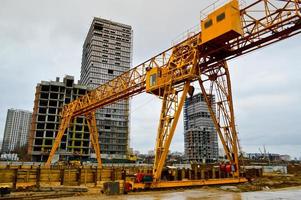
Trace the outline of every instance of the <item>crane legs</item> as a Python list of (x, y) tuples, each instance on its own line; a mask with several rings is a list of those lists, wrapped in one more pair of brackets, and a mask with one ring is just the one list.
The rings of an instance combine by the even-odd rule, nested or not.
[(95, 112), (93, 112), (88, 114), (87, 113), (86, 118), (89, 129), (90, 135), (90, 139), (96, 155), (96, 157), (98, 164), (98, 168), (101, 169), (102, 167), (101, 157), (100, 150), (98, 135), (97, 125), (96, 123)]
[(68, 127), (71, 120), (71, 114), (70, 114), (66, 116), (63, 116), (60, 124), (58, 133), (56, 137), (53, 145), (48, 158), (46, 163), (45, 164), (46, 167), (50, 167), (53, 156), (54, 156), (57, 149), (58, 148), (65, 131)]
[[(67, 128), (70, 123), (72, 117), (73, 111), (72, 107), (67, 109), (68, 110), (63, 111), (62, 118), (57, 136), (53, 145), (47, 161), (45, 164), (46, 167), (50, 167), (51, 163), (51, 162), (56, 151)], [(96, 123), (95, 112), (91, 112), (85, 115), (86, 119), (89, 129), (90, 135), (90, 139), (93, 147), (95, 151), (98, 164), (98, 168), (102, 169), (102, 165), (100, 153), (100, 149), (98, 137), (98, 132)]]
[[(222, 61), (217, 65), (215, 66), (200, 72), (201, 75), (199, 80), (199, 84), (206, 103), (207, 103), (208, 108), (216, 130), (223, 145), (225, 153), (227, 157), (231, 164), (235, 165), (235, 171), (233, 172), (234, 178), (239, 176), (238, 150), (239, 150), (237, 133), (235, 125), (234, 113), (232, 97), (231, 84), (230, 76), (228, 68), (226, 61)], [(215, 111), (212, 106), (213, 90), (215, 90), (215, 94), (217, 110)], [(209, 83), (210, 87), (208, 94), (205, 89), (205, 83)]]
[(164, 91), (162, 106), (161, 113), (156, 142), (156, 146), (155, 159), (154, 163), (153, 170), (154, 181), (159, 181), (161, 176), (162, 171), (166, 158), (168, 154), (170, 144), (175, 131), (180, 114), (190, 85), (190, 81), (186, 81), (180, 99), (178, 99), (179, 96), (177, 91), (174, 90), (172, 86), (167, 86)]

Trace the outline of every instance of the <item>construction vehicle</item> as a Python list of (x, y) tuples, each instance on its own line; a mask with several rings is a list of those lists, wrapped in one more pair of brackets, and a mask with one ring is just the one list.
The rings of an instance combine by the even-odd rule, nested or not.
[[(61, 113), (61, 120), (59, 130), (48, 159), (45, 165), (49, 167), (66, 129), (74, 118), (83, 114), (86, 118), (90, 132), (90, 140), (95, 150), (99, 168), (102, 168), (99, 143), (95, 117), (95, 110), (120, 100), (134, 96), (144, 92), (154, 95), (162, 99), (162, 108), (158, 127), (155, 151), (155, 157), (151, 183), (146, 184), (142, 182), (132, 184), (130, 188), (159, 188), (219, 184), (236, 183), (248, 181), (240, 175), (240, 170), (238, 158), (239, 154), (239, 148), (234, 113), (230, 75), (227, 61), (234, 58), (295, 35), (301, 32), (300, 0), (256, 0), (248, 6), (240, 7), (238, 0), (232, 0), (221, 7), (213, 11), (200, 21), (200, 30), (172, 47), (100, 86), (83, 96), (64, 106)], [(193, 93), (194, 89), (190, 83), (197, 82), (203, 94), (216, 130), (223, 146), (230, 167), (231, 177), (222, 179), (167, 181), (161, 181), (161, 175), (169, 149), (186, 96)], [(209, 96), (215, 93), (217, 110), (213, 110)]]

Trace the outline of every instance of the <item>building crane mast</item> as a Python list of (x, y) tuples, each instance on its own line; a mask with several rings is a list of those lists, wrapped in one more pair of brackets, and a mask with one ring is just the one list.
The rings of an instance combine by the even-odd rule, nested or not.
[[(185, 99), (188, 93), (193, 93), (193, 88), (190, 83), (197, 81), (200, 87), (216, 129), (225, 151), (228, 160), (236, 168), (232, 176), (239, 178), (238, 141), (235, 121), (229, 67), (226, 61), (295, 35), (301, 32), (301, 0), (287, 0), (283, 1), (271, 0), (257, 0), (243, 8), (240, 8), (238, 0), (233, 0), (214, 11), (201, 21), (201, 31), (141, 64), (120, 75), (108, 82), (99, 86), (85, 95), (64, 106), (61, 113), (61, 120), (59, 130), (45, 166), (49, 166), (62, 138), (72, 119), (78, 116), (85, 115), (89, 126), (91, 143), (95, 150), (99, 168), (103, 167), (101, 163), (100, 150), (95, 118), (95, 110), (120, 100), (134, 96), (144, 92), (158, 96), (162, 101), (161, 113), (157, 133), (153, 171), (154, 184), (160, 181), (161, 174)], [(213, 92), (216, 96), (217, 111), (213, 111), (209, 97)]]

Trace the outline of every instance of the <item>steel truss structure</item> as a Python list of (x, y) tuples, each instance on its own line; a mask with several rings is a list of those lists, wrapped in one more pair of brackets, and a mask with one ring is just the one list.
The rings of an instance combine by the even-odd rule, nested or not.
[[(162, 107), (157, 136), (155, 154), (155, 160), (153, 170), (154, 184), (160, 181), (161, 174), (183, 105), (187, 93), (191, 92), (191, 83), (197, 80), (203, 93), (216, 129), (230, 163), (234, 165), (236, 169), (232, 176), (239, 178), (240, 173), (239, 170), (238, 155), (239, 151), (237, 134), (236, 130), (232, 96), (230, 75), (227, 60), (234, 58), (276, 42), (288, 38), (301, 32), (301, 17), (300, 0), (258, 0), (239, 10), (242, 25), (243, 35), (225, 42), (221, 45), (217, 45), (213, 43), (202, 43), (202, 31), (196, 34), (115, 78), (65, 106), (62, 111), (62, 117), (59, 131), (48, 159), (46, 166), (50, 166), (53, 157), (60, 143), (62, 137), (71, 120), (76, 116), (85, 115), (89, 125), (91, 135), (90, 139), (96, 153), (99, 167), (101, 167), (100, 151), (98, 139), (98, 133), (95, 122), (95, 110), (104, 106), (125, 98), (128, 98), (143, 92), (147, 92), (152, 93), (162, 99)], [(156, 93), (146, 90), (146, 80), (148, 71), (156, 67), (163, 71), (161, 78), (164, 82), (157, 87)], [(206, 94), (210, 95), (214, 93), (216, 95), (217, 113), (212, 109), (210, 100)]]

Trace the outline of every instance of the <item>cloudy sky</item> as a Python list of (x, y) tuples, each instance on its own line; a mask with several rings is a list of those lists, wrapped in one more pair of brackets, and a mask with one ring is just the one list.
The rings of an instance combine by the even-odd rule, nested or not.
[[(32, 111), (36, 84), (43, 80), (55, 80), (55, 77), (62, 77), (67, 74), (72, 75), (78, 80), (80, 76), (82, 46), (93, 17), (97, 16), (131, 25), (134, 31), (133, 65), (136, 65), (168, 48), (179, 35), (199, 23), (200, 10), (208, 5), (208, 1), (182, 0), (151, 1), (141, 0), (31, 0), (24, 1), (9, 0), (0, 0), (0, 138), (3, 137), (7, 108), (14, 108), (24, 109)], [(229, 62), (232, 81), (236, 119), (242, 150), (250, 152), (259, 152), (258, 148), (266, 147), (267, 151), (283, 154), (287, 153), (294, 157), (301, 157), (301, 61), (300, 57), (301, 43), (301, 35), (289, 39), (241, 57)], [(157, 127), (160, 110), (160, 101), (155, 97), (145, 94), (133, 98), (131, 102), (131, 146), (144, 153), (154, 148)], [(183, 151), (183, 122), (181, 118), (171, 146), (172, 151)]]

